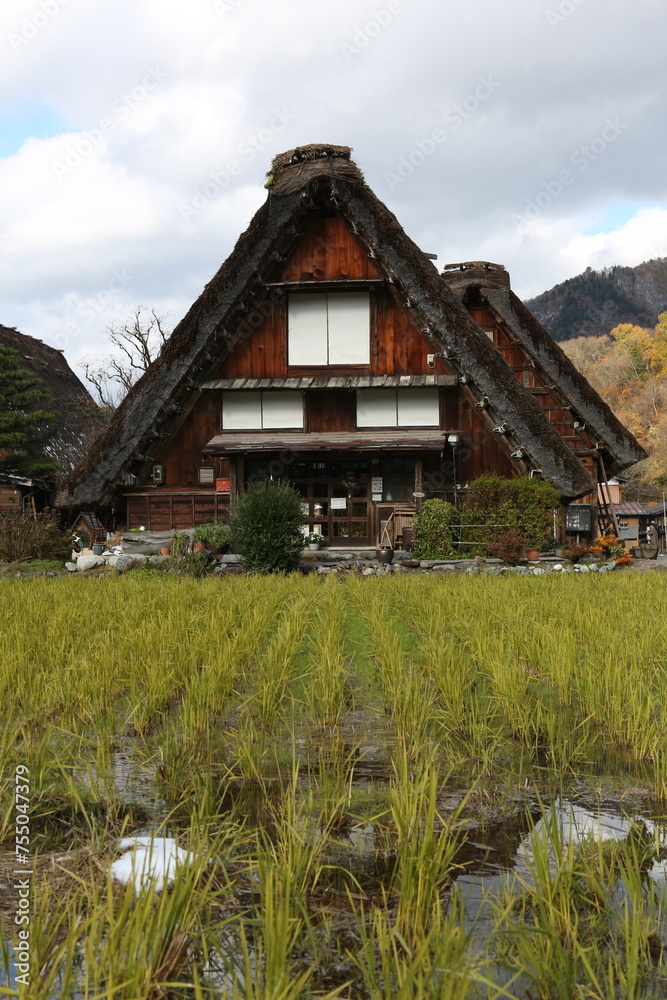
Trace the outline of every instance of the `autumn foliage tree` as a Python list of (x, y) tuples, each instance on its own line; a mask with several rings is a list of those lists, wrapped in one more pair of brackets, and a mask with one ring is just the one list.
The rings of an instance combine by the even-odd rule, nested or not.
[(649, 453), (648, 459), (634, 468), (641, 492), (647, 496), (667, 485), (667, 312), (661, 314), (655, 328), (647, 329), (628, 323), (618, 325), (607, 335), (599, 337), (580, 337), (561, 343), (562, 347), (574, 363)]

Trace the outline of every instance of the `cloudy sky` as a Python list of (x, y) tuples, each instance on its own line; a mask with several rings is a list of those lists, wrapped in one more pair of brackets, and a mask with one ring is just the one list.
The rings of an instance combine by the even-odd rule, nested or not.
[(273, 155), (300, 144), (318, 141), (350, 145), (369, 183), (423, 250), (438, 254), (438, 264), (481, 258), (506, 264), (518, 295), (529, 297), (585, 269), (667, 256), (667, 114), (665, 97), (667, 10), (664, 0), (365, 0), (281, 0), (4, 0), (0, 9), (0, 322), (63, 348), (71, 365), (105, 354), (105, 328), (137, 305), (156, 308), (173, 328), (230, 251), (265, 196), (263, 181)]

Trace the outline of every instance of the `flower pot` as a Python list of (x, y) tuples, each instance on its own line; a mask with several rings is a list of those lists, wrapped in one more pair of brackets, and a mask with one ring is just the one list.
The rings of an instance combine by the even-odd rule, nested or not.
[(539, 560), (539, 548), (528, 548), (526, 551), (526, 556), (527, 560), (532, 562)]
[(193, 546), (193, 551), (196, 552), (200, 552), (205, 551), (206, 547), (206, 546), (203, 542), (197, 541), (196, 541)]
[(390, 564), (393, 560), (394, 556), (394, 552), (393, 548), (387, 546), (376, 549), (376, 558), (378, 562), (385, 564)]
[(92, 547), (93, 553), (95, 555), (100, 556), (104, 553), (105, 549), (105, 545), (101, 543), (94, 543)]
[(169, 547), (161, 547), (160, 550), (160, 554), (164, 556), (169, 556), (171, 551)]
[(320, 547), (321, 546), (317, 543), (309, 543), (308, 547), (310, 551), (319, 551)]
[(656, 559), (660, 550), (659, 546), (641, 545), (632, 548), (631, 553), (634, 558), (649, 559), (649, 560)]

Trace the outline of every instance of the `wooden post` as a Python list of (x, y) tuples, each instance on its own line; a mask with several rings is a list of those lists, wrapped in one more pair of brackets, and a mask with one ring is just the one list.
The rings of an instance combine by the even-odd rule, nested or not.
[(242, 456), (234, 456), (230, 458), (230, 512), (234, 508), (236, 497), (242, 487), (244, 476), (244, 462)]
[[(423, 461), (420, 455), (415, 460), (415, 493), (423, 493)], [(417, 510), (420, 506), (420, 499), (422, 498), (417, 497)]]

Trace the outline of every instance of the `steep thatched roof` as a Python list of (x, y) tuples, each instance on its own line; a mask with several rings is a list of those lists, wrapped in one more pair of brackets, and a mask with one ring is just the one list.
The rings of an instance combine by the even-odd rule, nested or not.
[(192, 405), (199, 393), (195, 390), (239, 339), (250, 332), (279, 260), (284, 260), (295, 246), (303, 218), (319, 206), (339, 211), (412, 312), (413, 317), (437, 351), (445, 352), (472, 392), (489, 398), (494, 423), (506, 431), (500, 436), (509, 449), (523, 448), (527, 461), (555, 482), (564, 497), (572, 498), (590, 492), (592, 484), (579, 462), (548, 421), (540, 406), (519, 384), (508, 365), (441, 278), (433, 264), (406, 235), (393, 214), (375, 196), (352, 161), (348, 147), (313, 145), (292, 150), (275, 158), (269, 176), (268, 197), (238, 241), (232, 253), (175, 330), (160, 355), (126, 397), (89, 457), (65, 480), (57, 501), (64, 506), (100, 506), (112, 504), (123, 474), (137, 471), (149, 462), (153, 443), (172, 428), (176, 411)]
[(646, 453), (609, 407), (539, 322), (511, 289), (509, 274), (503, 267), (482, 262), (470, 262), (460, 265), (450, 265), (443, 276), (449, 286), (467, 297), (475, 291), (517, 339), (528, 355), (558, 388), (561, 394), (598, 442), (605, 445), (607, 474), (613, 475), (646, 457)]
[(62, 352), (45, 344), (41, 340), (22, 334), (15, 329), (0, 325), (0, 345), (14, 350), (21, 358), (24, 367), (40, 379), (51, 394), (51, 398), (38, 404), (37, 408), (57, 411), (58, 415), (55, 421), (55, 432), (44, 448), (46, 454), (57, 461), (63, 473), (69, 472), (80, 462), (88, 452), (91, 442), (106, 422), (101, 410), (94, 402), (85, 387), (68, 365)]

